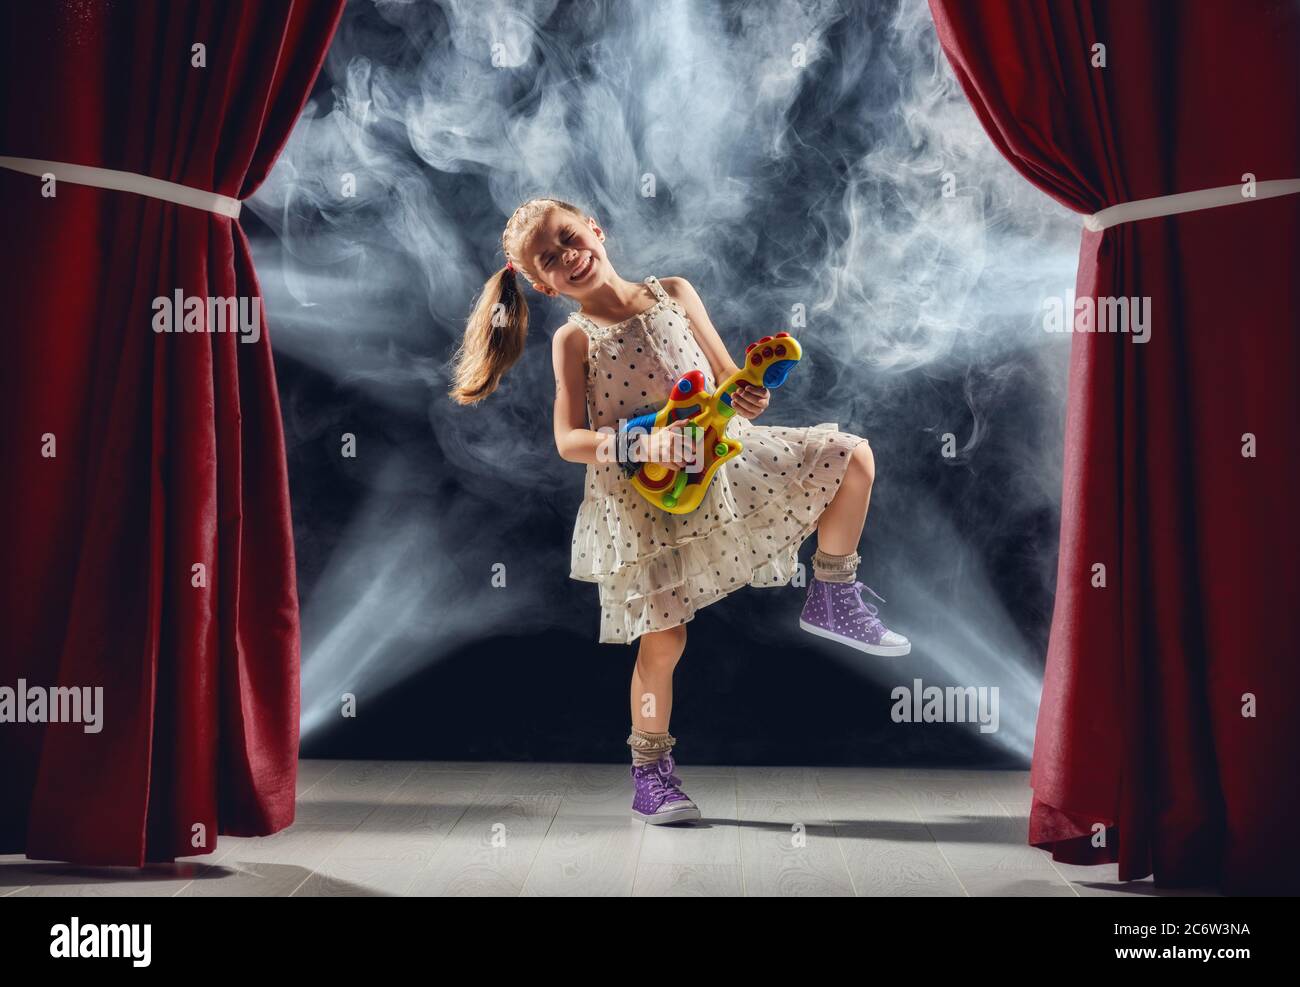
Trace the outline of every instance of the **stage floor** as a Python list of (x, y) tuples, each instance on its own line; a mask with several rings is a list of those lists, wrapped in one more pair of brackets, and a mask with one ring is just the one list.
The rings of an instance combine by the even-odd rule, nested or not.
[(216, 853), (145, 868), (93, 868), (0, 855), (0, 896), (562, 895), (1013, 896), (1178, 895), (1207, 893), (1156, 889), (1149, 880), (1120, 884), (1115, 865), (1091, 868), (1060, 864), (1025, 843), (1030, 797), (1027, 772), (928, 769), (681, 766), (676, 773), (704, 816), (699, 822), (655, 828), (630, 817), (631, 781), (625, 765), (303, 760), (300, 764), (297, 819), (291, 828), (267, 838), (220, 837)]

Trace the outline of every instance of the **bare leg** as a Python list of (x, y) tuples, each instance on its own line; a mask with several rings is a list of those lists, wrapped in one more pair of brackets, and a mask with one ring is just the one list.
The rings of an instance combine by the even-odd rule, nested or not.
[(844, 477), (835, 495), (817, 521), (818, 547), (825, 554), (846, 555), (856, 552), (864, 526), (875, 476), (874, 456), (868, 442), (862, 442), (853, 451)]
[(668, 732), (672, 706), (672, 680), (673, 672), (684, 651), (688, 630), (685, 624), (664, 630), (643, 634), (640, 638), (638, 656), (631, 680), (631, 716), (634, 727), (649, 733)]

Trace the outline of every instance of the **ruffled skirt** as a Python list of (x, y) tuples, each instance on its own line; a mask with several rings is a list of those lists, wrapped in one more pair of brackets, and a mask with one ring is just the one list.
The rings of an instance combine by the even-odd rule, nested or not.
[(797, 552), (843, 481), (852, 449), (867, 439), (840, 430), (834, 422), (799, 428), (755, 425), (737, 417), (730, 433), (746, 445), (741, 455), (723, 465), (700, 507), (687, 515), (673, 515), (650, 506), (626, 480), (617, 480), (617, 493), (588, 493), (578, 510), (572, 544), (571, 579), (598, 583), (601, 612), (599, 643), (630, 643), (641, 635), (687, 623), (699, 609), (744, 586), (771, 587), (789, 584), (798, 566)]

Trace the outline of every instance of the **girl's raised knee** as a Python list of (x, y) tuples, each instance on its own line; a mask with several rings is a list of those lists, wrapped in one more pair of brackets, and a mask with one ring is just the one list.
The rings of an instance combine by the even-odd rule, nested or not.
[(864, 441), (854, 448), (851, 458), (851, 467), (855, 469), (862, 480), (869, 485), (874, 482), (876, 472), (874, 454), (869, 444)]

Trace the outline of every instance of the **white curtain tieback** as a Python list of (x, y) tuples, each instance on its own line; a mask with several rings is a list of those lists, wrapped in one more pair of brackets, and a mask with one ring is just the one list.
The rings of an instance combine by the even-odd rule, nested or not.
[(207, 211), (232, 218), (238, 218), (243, 204), (238, 199), (134, 173), (66, 163), (23, 158), (0, 156), (0, 168), (38, 176), (53, 174), (57, 181), (111, 190), (126, 191)]
[(1166, 216), (1286, 195), (1300, 193), (1300, 179), (1256, 182), (1254, 197), (1243, 196), (1243, 186), (1239, 184), (1130, 201), (1112, 206), (1085, 217), (1084, 226), (1088, 231), (1099, 232), (1121, 223)]

